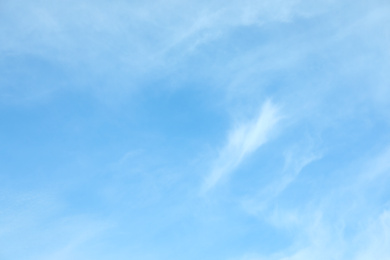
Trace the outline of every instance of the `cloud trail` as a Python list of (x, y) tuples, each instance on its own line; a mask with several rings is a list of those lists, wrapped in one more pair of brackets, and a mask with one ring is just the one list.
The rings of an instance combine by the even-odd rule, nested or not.
[(225, 146), (221, 151), (217, 159), (211, 172), (204, 182), (203, 184), (202, 191), (206, 192), (214, 187), (220, 180), (233, 171), (240, 165), (242, 161), (264, 144), (269, 141), (270, 136), (276, 125), (280, 121), (281, 117), (278, 107), (270, 101), (266, 101), (263, 105), (258, 116), (251, 121), (246, 123), (244, 123), (233, 129), (229, 135), (228, 140)]

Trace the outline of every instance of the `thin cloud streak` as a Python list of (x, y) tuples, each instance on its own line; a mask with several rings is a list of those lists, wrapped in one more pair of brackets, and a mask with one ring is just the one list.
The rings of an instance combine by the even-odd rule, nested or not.
[(258, 116), (254, 120), (240, 125), (233, 130), (229, 135), (227, 143), (220, 153), (210, 174), (203, 183), (202, 192), (206, 192), (216, 186), (220, 180), (230, 173), (234, 171), (242, 162), (246, 158), (264, 144), (269, 141), (270, 135), (281, 118), (278, 107), (268, 100), (263, 105)]

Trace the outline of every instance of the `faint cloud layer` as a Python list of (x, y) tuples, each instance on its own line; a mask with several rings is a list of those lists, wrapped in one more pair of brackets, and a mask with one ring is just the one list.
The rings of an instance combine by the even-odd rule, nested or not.
[[(314, 162), (321, 159), (323, 156), (321, 152), (317, 151), (313, 147), (306, 148), (305, 144), (299, 143), (300, 146), (288, 150), (285, 155), (285, 164), (281, 176), (274, 172), (275, 177), (272, 183), (265, 185), (258, 193), (243, 201), (243, 207), (249, 214), (258, 215), (262, 215), (275, 200), (294, 182), (304, 168)], [(283, 226), (288, 226), (289, 221), (281, 221), (280, 219), (273, 224)]]
[[(152, 1), (145, 3), (134, 1), (114, 1), (109, 3), (84, 1), (59, 1), (54, 4), (46, 1), (41, 1), (30, 3), (19, 1), (5, 1), (0, 9), (3, 20), (0, 24), (0, 50), (8, 55), (18, 55), (22, 54), (33, 55), (72, 66), (78, 66), (82, 63), (95, 70), (109, 69), (120, 70), (127, 73), (134, 71), (142, 73), (158, 68), (175, 66), (177, 62), (191, 54), (198, 46), (214, 40), (223, 36), (229, 31), (241, 26), (259, 26), (272, 22), (288, 22), (296, 16), (302, 16), (316, 8), (309, 7), (302, 1), (289, 0), (285, 1), (253, 1), (249, 0), (238, 3), (233, 1), (224, 2), (216, 1), (206, 2), (178, 1)], [(328, 1), (319, 1), (324, 4)]]
[[(386, 189), (390, 181), (389, 150), (388, 147), (381, 152), (374, 156), (363, 161), (356, 161), (351, 164), (351, 168), (342, 169), (344, 175), (352, 174), (351, 178), (345, 179), (340, 176), (339, 185), (325, 190), (316, 191), (320, 197), (310, 199), (308, 204), (298, 200), (290, 207), (283, 207), (277, 206), (280, 202), (274, 201), (274, 205), (264, 210), (261, 218), (265, 219), (274, 225), (293, 233), (294, 240), (289, 247), (271, 255), (247, 254), (235, 259), (246, 260), (263, 260), (267, 259), (276, 260), (345, 259), (359, 260), (387, 259), (389, 255), (388, 249), (390, 226), (389, 202), (381, 199), (374, 190), (380, 191)], [(374, 182), (374, 178), (380, 178), (381, 182)]]

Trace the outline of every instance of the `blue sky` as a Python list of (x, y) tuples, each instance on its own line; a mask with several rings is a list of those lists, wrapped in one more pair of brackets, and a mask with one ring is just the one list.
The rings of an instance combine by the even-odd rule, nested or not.
[(335, 1), (331, 0), (307, 1), (302, 0), (186, 1), (89, 1), (3, 0), (0, 7), (0, 259), (50, 260), (115, 259), (169, 260), (173, 259), (236, 260), (357, 260), (390, 259), (390, 2), (383, 0)]

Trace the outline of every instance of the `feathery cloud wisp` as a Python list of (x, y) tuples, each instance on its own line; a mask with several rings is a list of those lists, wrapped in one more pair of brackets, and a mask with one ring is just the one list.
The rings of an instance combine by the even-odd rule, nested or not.
[(238, 126), (230, 134), (227, 143), (220, 153), (209, 176), (204, 180), (202, 191), (205, 192), (212, 188), (225, 176), (236, 169), (244, 159), (268, 141), (271, 132), (280, 119), (280, 113), (277, 106), (270, 101), (266, 101), (263, 105), (258, 116), (253, 120)]

